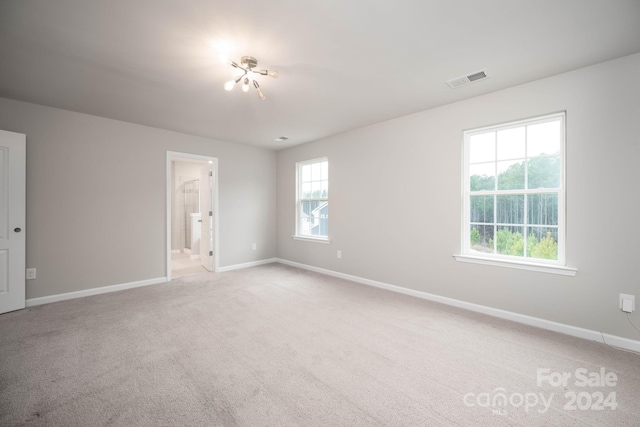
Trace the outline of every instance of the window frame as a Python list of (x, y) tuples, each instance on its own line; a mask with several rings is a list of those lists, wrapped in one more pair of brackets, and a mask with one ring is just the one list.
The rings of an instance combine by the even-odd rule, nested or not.
[[(329, 174), (328, 176), (329, 162), (328, 157), (321, 157), (312, 159), (296, 162), (296, 197), (295, 220), (295, 233), (292, 237), (297, 240), (312, 241), (322, 243), (330, 243), (328, 228), (328, 217), (327, 220), (327, 235), (325, 236), (306, 234), (301, 233), (301, 214), (303, 202), (314, 201), (325, 202), (329, 203)], [(320, 197), (302, 198), (302, 169), (304, 166), (327, 162), (327, 197)]]
[[(471, 129), (463, 132), (462, 181), (461, 254), (455, 256), (458, 261), (472, 262), (564, 274), (575, 275), (575, 269), (566, 267), (566, 111), (554, 113), (500, 124)], [(471, 192), (470, 185), (470, 140), (472, 136), (545, 123), (559, 120), (561, 136), (559, 154), (560, 172), (559, 187), (551, 189), (532, 189), (498, 190), (498, 163), (509, 159), (498, 159), (497, 151), (492, 161), (496, 168), (494, 189)], [(494, 253), (483, 253), (471, 249), (471, 196), (485, 195), (490, 196), (517, 194), (524, 195), (523, 224), (522, 224), (526, 248), (527, 228), (536, 225), (528, 223), (528, 194), (558, 194), (558, 207), (557, 232), (558, 256), (557, 260), (552, 260)], [(496, 215), (496, 207), (494, 203), (494, 215), (492, 219), (494, 230), (494, 240), (497, 231), (501, 226)], [(523, 159), (525, 166), (525, 181), (527, 178), (528, 164), (527, 160), (535, 157), (528, 157), (526, 151)], [(497, 138), (493, 141), (497, 148)]]

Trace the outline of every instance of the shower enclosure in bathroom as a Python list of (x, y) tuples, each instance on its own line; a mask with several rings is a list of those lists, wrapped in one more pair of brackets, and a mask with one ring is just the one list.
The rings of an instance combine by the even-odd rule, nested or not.
[[(192, 247), (195, 242), (193, 242), (194, 222), (198, 223), (200, 211), (199, 182), (199, 179), (191, 179), (191, 180), (184, 182), (182, 186), (183, 194), (183, 214), (181, 220), (181, 230), (183, 230), (182, 236), (184, 244), (182, 247), (192, 253), (200, 249)], [(199, 241), (197, 243), (199, 246)]]

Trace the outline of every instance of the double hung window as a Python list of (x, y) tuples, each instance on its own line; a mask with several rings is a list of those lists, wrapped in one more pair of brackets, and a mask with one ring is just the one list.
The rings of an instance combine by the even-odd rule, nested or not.
[(564, 265), (565, 213), (564, 163), (565, 141), (565, 114), (562, 113), (464, 132), (463, 222), (462, 239), (462, 255), (548, 264)]
[(297, 163), (297, 192), (296, 215), (296, 237), (301, 237), (324, 240), (328, 240), (329, 205), (328, 170), (328, 159), (322, 158)]

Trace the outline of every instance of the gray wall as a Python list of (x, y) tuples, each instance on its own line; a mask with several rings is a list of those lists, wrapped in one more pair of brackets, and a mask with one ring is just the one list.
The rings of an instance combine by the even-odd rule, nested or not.
[[(638, 337), (618, 308), (618, 293), (630, 293), (640, 297), (640, 265), (638, 261), (640, 200), (638, 196), (640, 153), (638, 122), (640, 118), (640, 84), (632, 76), (640, 76), (640, 54), (613, 61), (389, 121), (278, 152), (278, 256), (284, 259), (408, 288), (634, 339)], [(451, 256), (459, 252), (461, 235), (461, 154), (463, 130), (561, 111), (567, 111), (567, 265), (579, 269), (575, 277), (458, 262)], [(294, 240), (295, 162), (328, 155), (330, 172), (329, 245)], [(336, 250), (342, 250), (342, 260), (336, 257)], [(631, 316), (640, 322), (638, 311)]]
[[(275, 218), (275, 153), (265, 150), (26, 103), (0, 98), (0, 129), (27, 134), (27, 266), (37, 268), (37, 279), (27, 281), (27, 299), (111, 285), (164, 277), (166, 272), (166, 151), (174, 151), (219, 157), (219, 195), (220, 267), (276, 257)], [(258, 251), (251, 251), (252, 242), (258, 243)]]

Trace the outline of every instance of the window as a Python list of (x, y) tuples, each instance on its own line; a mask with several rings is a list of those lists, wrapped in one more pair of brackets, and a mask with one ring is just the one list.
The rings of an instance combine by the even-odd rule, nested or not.
[(564, 265), (564, 239), (565, 235), (564, 212), (564, 172), (565, 114), (561, 113), (502, 125), (468, 131), (464, 132), (464, 178), (462, 248), (463, 255), (498, 260), (514, 261), (524, 263)]
[(297, 163), (297, 185), (296, 230), (296, 237), (301, 237), (317, 239), (328, 240), (328, 206), (329, 202), (328, 195), (328, 159), (322, 158)]

